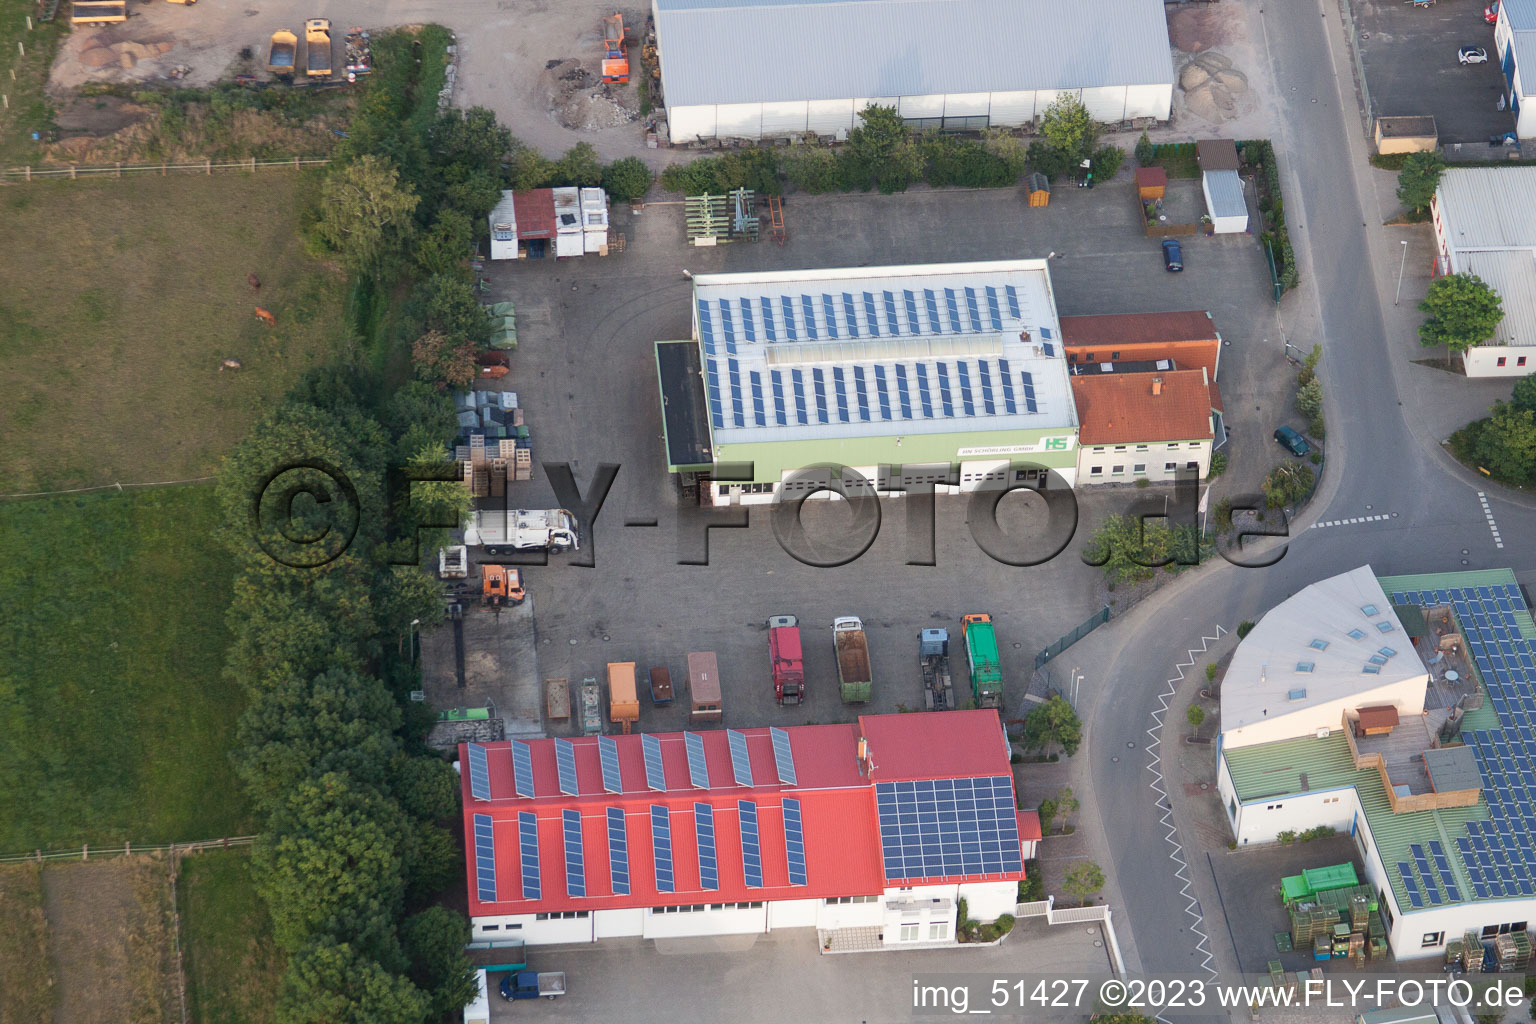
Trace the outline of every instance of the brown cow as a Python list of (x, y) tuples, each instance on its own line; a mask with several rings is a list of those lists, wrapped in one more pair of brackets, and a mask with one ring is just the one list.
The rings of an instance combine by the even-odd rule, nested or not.
[(253, 273), (248, 273), (247, 278), (249, 284), (253, 291), (259, 290), (261, 283), (259, 278)]
[(269, 311), (260, 307), (255, 307), (255, 316), (269, 325), (275, 326), (276, 322), (275, 316)]
[(242, 368), (242, 364), (239, 360), (231, 358), (227, 358), (222, 361), (220, 372), (226, 369), (238, 370)]

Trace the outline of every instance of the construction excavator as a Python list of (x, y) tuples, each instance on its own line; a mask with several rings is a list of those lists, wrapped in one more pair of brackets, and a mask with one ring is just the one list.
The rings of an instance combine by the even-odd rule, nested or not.
[(601, 82), (611, 84), (627, 84), (629, 80), (629, 63), (622, 14), (616, 13), (611, 16), (603, 18), (603, 25), (605, 52), (602, 62), (602, 71)]
[(495, 609), (511, 605), (521, 604), (526, 598), (526, 592), (518, 569), (495, 564), (482, 564), (483, 579), (482, 588), (482, 606)]

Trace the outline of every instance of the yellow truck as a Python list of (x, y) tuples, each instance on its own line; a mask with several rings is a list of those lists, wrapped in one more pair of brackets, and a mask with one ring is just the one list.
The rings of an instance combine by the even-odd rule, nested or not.
[(294, 75), (297, 51), (297, 36), (288, 30), (280, 30), (273, 33), (270, 42), (267, 71), (280, 76), (289, 76)]
[(306, 54), (306, 74), (310, 77), (330, 77), (332, 70), (332, 44), (330, 32), (331, 24), (328, 19), (310, 19), (305, 22)]
[(127, 18), (127, 5), (125, 0), (73, 0), (71, 14), (71, 26), (102, 26), (107, 24), (124, 22)]

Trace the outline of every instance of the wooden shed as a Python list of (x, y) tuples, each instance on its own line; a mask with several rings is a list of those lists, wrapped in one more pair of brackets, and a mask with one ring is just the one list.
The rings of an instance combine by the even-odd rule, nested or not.
[(1161, 167), (1144, 167), (1136, 169), (1134, 177), (1139, 197), (1142, 201), (1153, 200), (1160, 200), (1164, 198), (1167, 184), (1167, 174), (1165, 169)]
[(1385, 706), (1369, 706), (1359, 708), (1355, 731), (1357, 736), (1387, 735), (1399, 724), (1398, 710), (1392, 705)]
[(1048, 206), (1050, 198), (1050, 192), (1049, 181), (1043, 173), (1033, 172), (1026, 177), (1026, 189), (1028, 200), (1028, 205), (1032, 207), (1041, 207)]

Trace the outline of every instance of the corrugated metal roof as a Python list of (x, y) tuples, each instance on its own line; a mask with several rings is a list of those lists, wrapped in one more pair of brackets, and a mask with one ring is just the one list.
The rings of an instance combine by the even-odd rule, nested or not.
[(1171, 85), (1174, 77), (1162, 0), (1104, 0), (1090, 9), (1070, 0), (1033, 0), (1025, 11), (1015, 0), (655, 0), (665, 99), (672, 106), (1071, 89), (1128, 85)]
[(1505, 316), (1496, 327), (1492, 341), (1494, 345), (1517, 346), (1536, 345), (1536, 253), (1529, 250), (1467, 253), (1463, 255), (1461, 270), (1475, 274), (1496, 291), (1502, 301)]
[(1236, 170), (1217, 170), (1204, 172), (1204, 183), (1209, 199), (1210, 213), (1213, 218), (1247, 217), (1247, 208), (1240, 176)]
[(1504, 0), (1501, 4), (1501, 12), (1513, 31), (1536, 30), (1536, 3), (1531, 0)]
[(1437, 202), (1446, 230), (1447, 241), (1457, 251), (1536, 248), (1536, 167), (1512, 166), (1495, 168), (1450, 168), (1443, 173), (1437, 192)]

